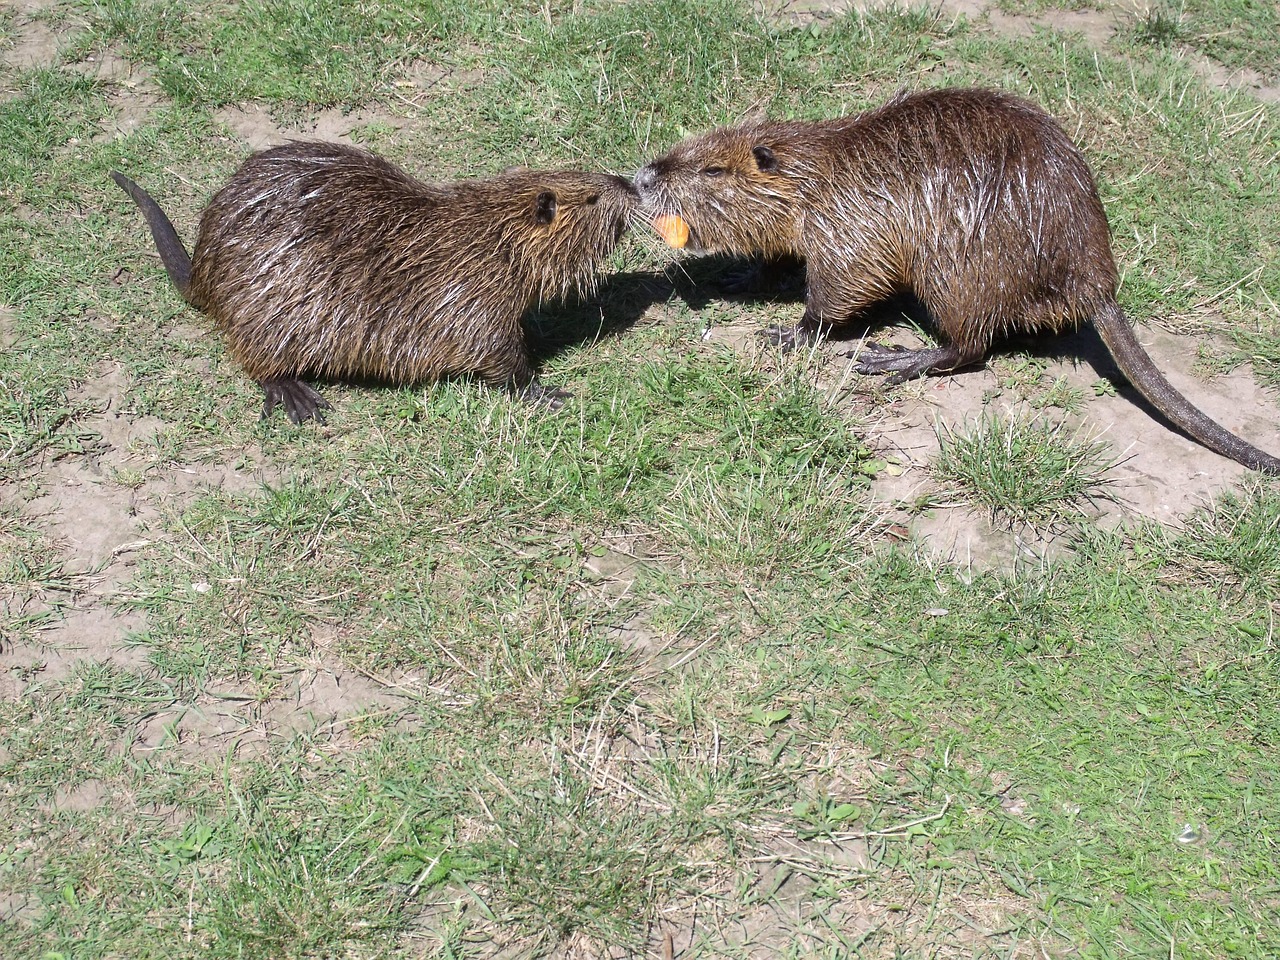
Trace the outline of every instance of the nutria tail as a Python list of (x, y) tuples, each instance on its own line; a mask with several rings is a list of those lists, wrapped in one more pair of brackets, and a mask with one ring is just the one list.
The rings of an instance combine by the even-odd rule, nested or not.
[(172, 282), (184, 299), (196, 307), (191, 295), (191, 260), (172, 223), (153, 198), (129, 178), (113, 170), (110, 175), (115, 182), (129, 194), (142, 212), (151, 231), (162, 261)]
[(1128, 379), (1170, 422), (1205, 446), (1252, 469), (1280, 475), (1280, 460), (1260, 450), (1228, 431), (1197, 408), (1168, 382), (1138, 341), (1127, 319), (1117, 304), (1111, 302), (1094, 317), (1094, 324), (1117, 364)]

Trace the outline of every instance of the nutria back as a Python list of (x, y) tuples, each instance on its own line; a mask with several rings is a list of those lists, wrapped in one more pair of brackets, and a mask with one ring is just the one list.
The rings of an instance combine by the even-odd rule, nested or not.
[(603, 261), (621, 238), (637, 198), (624, 178), (587, 172), (511, 170), (489, 179), (426, 184), (370, 152), (340, 144), (295, 142), (250, 156), (202, 212), (185, 296), (223, 329), (231, 353), (272, 398), (272, 385), (312, 377), (409, 383), (465, 374), (523, 390), (536, 379), (520, 321), (530, 305), (590, 290)]
[(775, 341), (791, 346), (858, 319), (873, 305), (905, 293), (917, 297), (935, 321), (940, 347), (910, 351), (869, 344), (858, 368), (863, 373), (890, 373), (890, 383), (981, 362), (997, 337), (1058, 332), (1092, 319), (1125, 375), (1173, 423), (1207, 446), (1250, 466), (1280, 472), (1280, 462), (1226, 432), (1172, 388), (1142, 350), (1116, 303), (1118, 280), (1105, 213), (1085, 157), (1051, 116), (1033, 104), (997, 90), (953, 89), (902, 95), (869, 112), (826, 121), (757, 123), (717, 130), (684, 141), (636, 174), (643, 216), (650, 220), (681, 217), (691, 250), (800, 256), (807, 262), (806, 313), (795, 329), (775, 331)]

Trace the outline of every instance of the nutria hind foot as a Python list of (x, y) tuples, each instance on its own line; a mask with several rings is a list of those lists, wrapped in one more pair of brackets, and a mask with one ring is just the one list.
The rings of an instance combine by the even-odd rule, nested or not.
[(573, 395), (570, 391), (557, 387), (544, 385), (534, 378), (525, 386), (514, 391), (516, 397), (532, 404), (544, 405), (554, 412), (560, 410)]
[(313, 419), (320, 424), (326, 423), (322, 410), (333, 408), (316, 390), (304, 382), (294, 379), (275, 379), (259, 381), (265, 395), (262, 420), (270, 417), (277, 404), (282, 404), (289, 419), (295, 424), (299, 425), (307, 419)]
[(857, 349), (844, 355), (859, 360), (854, 372), (864, 375), (891, 373), (884, 382), (886, 386), (894, 386), (929, 373), (941, 374), (950, 372), (970, 361), (965, 358), (955, 346), (944, 346), (933, 348), (908, 349), (899, 345), (886, 345), (875, 342), (867, 342)]

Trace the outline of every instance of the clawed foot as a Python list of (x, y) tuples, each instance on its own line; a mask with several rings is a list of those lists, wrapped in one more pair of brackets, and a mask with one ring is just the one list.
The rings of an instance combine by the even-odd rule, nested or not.
[(332, 409), (331, 405), (314, 389), (302, 381), (293, 379), (280, 379), (260, 381), (265, 397), (261, 419), (269, 418), (277, 405), (282, 405), (290, 421), (297, 425), (308, 419), (313, 419), (319, 424), (326, 423), (322, 410)]
[(811, 329), (801, 324), (791, 327), (784, 327), (780, 325), (771, 325), (760, 333), (771, 344), (779, 347), (785, 352), (790, 352), (794, 350), (810, 346), (818, 341), (819, 335)]
[(866, 342), (857, 349), (844, 354), (859, 361), (854, 371), (863, 375), (889, 373), (884, 382), (886, 386), (895, 386), (928, 373), (946, 373), (960, 365), (961, 359), (957, 351), (950, 347), (910, 349), (894, 344), (887, 345), (876, 342)]
[(573, 395), (570, 391), (558, 387), (543, 385), (535, 379), (515, 393), (519, 398), (530, 403), (547, 406), (551, 411), (557, 411), (561, 409), (567, 400), (571, 399)]

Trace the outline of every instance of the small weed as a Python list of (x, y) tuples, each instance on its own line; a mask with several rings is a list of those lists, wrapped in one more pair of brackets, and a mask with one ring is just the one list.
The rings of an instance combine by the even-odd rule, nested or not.
[(1047, 368), (1047, 363), (1043, 358), (1019, 354), (1015, 354), (1008, 357), (1003, 357), (992, 364), (1002, 388), (1015, 391), (1023, 398), (1038, 388)]
[(857, 804), (837, 801), (824, 795), (812, 801), (804, 800), (796, 802), (792, 808), (792, 814), (801, 825), (797, 828), (797, 835), (803, 839), (828, 838), (834, 833), (845, 828), (862, 814)]
[(1117, 395), (1117, 391), (1115, 383), (1108, 379), (1100, 379), (1093, 382), (1091, 385), (1092, 394), (1097, 397), (1113, 397)]
[(1066, 377), (1060, 377), (1054, 380), (1050, 387), (1031, 400), (1032, 405), (1039, 409), (1043, 409), (1052, 406), (1069, 413), (1075, 412), (1083, 406), (1086, 399), (1086, 392), (1081, 388), (1073, 386)]

